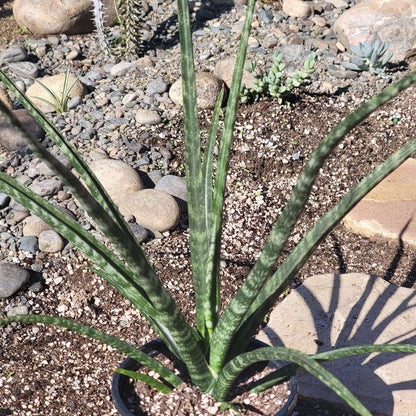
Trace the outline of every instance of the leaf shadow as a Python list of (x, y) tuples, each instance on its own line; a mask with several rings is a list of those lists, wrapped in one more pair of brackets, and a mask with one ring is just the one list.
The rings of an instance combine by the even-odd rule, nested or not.
[[(307, 306), (310, 313), (306, 320), (313, 320), (313, 325), (305, 324), (304, 333), (305, 341), (303, 351), (310, 353), (325, 352), (336, 348), (366, 344), (397, 343), (416, 344), (416, 327), (411, 326), (410, 317), (416, 307), (416, 291), (408, 288), (413, 281), (413, 277), (416, 270), (416, 261), (412, 267), (402, 288), (388, 282), (395, 273), (403, 253), (403, 242), (401, 238), (409, 223), (407, 223), (400, 235), (400, 240), (396, 253), (382, 279), (371, 274), (361, 293), (359, 289), (345, 292), (345, 285), (355, 286), (354, 282), (359, 276), (336, 274), (329, 276), (330, 294), (326, 298), (323, 284), (311, 291), (305, 283), (296, 289), (299, 310)], [(406, 373), (406, 367), (409, 363), (408, 354), (396, 353), (383, 353), (350, 357), (323, 364), (326, 368), (343, 382), (369, 410), (378, 415), (393, 415), (395, 410), (395, 391), (416, 390), (416, 381), (411, 373), (411, 366), (408, 370), (409, 376), (402, 382), (395, 372), (401, 367), (401, 377)], [(335, 403), (344, 404), (338, 396), (323, 384), (308, 374), (302, 374), (300, 386), (300, 395), (320, 398)], [(279, 334), (269, 326), (263, 329), (272, 345), (279, 346), (285, 345)], [(339, 249), (337, 253), (341, 272), (346, 270), (345, 262)], [(296, 317), (292, 326), (297, 331), (301, 331), (302, 320), (296, 323)], [(389, 385), (381, 378), (387, 374), (390, 381)], [(302, 345), (289, 345), (285, 346), (302, 349)], [(315, 344), (311, 347), (311, 336)], [(397, 366), (391, 366), (395, 361)]]

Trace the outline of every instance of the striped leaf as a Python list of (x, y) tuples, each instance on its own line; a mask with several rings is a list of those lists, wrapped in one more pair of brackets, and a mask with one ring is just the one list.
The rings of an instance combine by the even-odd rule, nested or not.
[(317, 223), (289, 255), (276, 272), (272, 276), (249, 308), (245, 318), (245, 323), (239, 332), (238, 338), (244, 339), (249, 334), (253, 334), (267, 312), (272, 307), (279, 295), (300, 269), (320, 243), (349, 211), (372, 189), (382, 180), (387, 176), (416, 151), (416, 138), (398, 151), (380, 165), (342, 198), (337, 205), (333, 208), (324, 216)]
[(119, 291), (139, 309), (148, 314), (153, 314), (157, 315), (157, 311), (150, 303), (145, 293), (138, 284), (132, 271), (125, 265), (110, 251), (85, 230), (73, 219), (53, 205), (32, 191), (4, 173), (0, 173), (0, 190), (10, 196), (46, 222), (66, 239), (88, 256), (99, 268), (100, 274), (105, 277), (107, 281)]
[[(215, 342), (211, 351), (210, 361), (215, 370), (220, 369), (226, 359), (227, 349), (234, 335), (243, 322), (248, 310), (253, 312), (260, 304), (259, 291), (265, 293), (266, 289), (262, 289), (270, 274), (272, 268), (276, 262), (306, 203), (315, 180), (326, 159), (349, 131), (355, 127), (376, 109), (416, 81), (416, 71), (385, 90), (380, 94), (362, 105), (355, 111), (344, 119), (333, 129), (312, 154), (293, 190), (291, 198), (274, 226), (261, 254), (243, 285), (227, 308), (219, 321), (214, 334)], [(270, 280), (267, 286), (267, 291), (274, 294), (281, 293), (282, 285), (287, 284), (294, 275), (286, 279), (287, 275), (280, 266), (278, 274), (285, 277), (276, 286), (276, 279)], [(384, 173), (377, 169), (377, 174), (372, 176), (373, 180), (372, 188), (382, 180), (390, 168), (385, 168)], [(341, 210), (337, 210), (338, 216), (332, 227), (361, 199), (356, 197), (355, 203)], [(255, 322), (250, 326), (251, 330), (267, 312), (267, 308), (262, 308), (257, 315)], [(234, 343), (244, 349), (250, 338), (239, 337)], [(412, 148), (407, 148), (407, 153), (396, 166), (403, 162), (413, 152)], [(363, 197), (371, 188), (367, 189), (362, 193)], [(325, 235), (318, 234), (320, 241)], [(307, 259), (312, 251), (308, 251)], [(295, 255), (300, 255), (298, 250)], [(256, 306), (251, 306), (254, 301)], [(273, 306), (269, 302), (268, 307)], [(243, 344), (239, 343), (244, 340)], [(349, 200), (349, 196), (345, 201)], [(264, 312), (263, 316), (259, 316)]]
[(218, 378), (212, 394), (219, 401), (225, 401), (228, 393), (239, 374), (250, 365), (260, 362), (274, 360), (280, 360), (292, 362), (301, 367), (315, 376), (330, 388), (344, 400), (358, 413), (363, 416), (371, 416), (371, 414), (349, 390), (335, 377), (323, 367), (314, 359), (299, 351), (282, 347), (264, 347), (240, 355), (227, 363), (222, 370)]
[(120, 368), (118, 368), (114, 371), (120, 374), (124, 375), (133, 379), (138, 380), (143, 382), (151, 387), (156, 389), (162, 393), (166, 394), (172, 390), (170, 387), (165, 384), (160, 382), (154, 378), (148, 375), (140, 373), (140, 372), (128, 370)]
[(178, 18), (181, 53), (182, 82), (183, 90), (184, 133), (185, 143), (185, 164), (187, 180), (189, 224), (191, 257), (194, 280), (197, 322), (197, 327), (203, 338), (207, 335), (203, 308), (205, 290), (203, 277), (206, 260), (206, 249), (205, 216), (202, 208), (204, 205), (201, 156), (200, 152), (201, 146), (197, 107), (196, 85), (195, 80), (192, 36), (190, 28), (189, 7), (187, 0), (178, 0)]
[(175, 387), (182, 383), (182, 379), (164, 366), (158, 361), (134, 346), (123, 341), (113, 336), (93, 328), (63, 317), (39, 315), (16, 315), (0, 319), (0, 326), (8, 325), (13, 322), (26, 323), (39, 323), (66, 328), (70, 330), (97, 340), (110, 346), (116, 349), (134, 359), (143, 365), (156, 372), (165, 380)]
[[(82, 185), (76, 177), (45, 149), (38, 142), (27, 137), (27, 133), (16, 118), (0, 102), (0, 109), (24, 137), (33, 150), (57, 172), (61, 179), (82, 203), (85, 209), (114, 246), (127, 264), (135, 284), (145, 296), (155, 312), (151, 314), (161, 334), (173, 352), (177, 354), (178, 358), (186, 362), (191, 377), (197, 385), (206, 387), (210, 384), (211, 375), (207, 367), (207, 363), (197, 341), (197, 336), (180, 312), (171, 296), (156, 275), (148, 260), (122, 218), (118, 224), (113, 219), (97, 201)], [(29, 199), (25, 199), (28, 208), (32, 209), (34, 197), (33, 192)], [(21, 195), (24, 187), (16, 188)], [(113, 203), (109, 200), (115, 211), (118, 212)], [(124, 283), (128, 290), (128, 283), (124, 281)], [(101, 260), (91, 257), (93, 261)], [(105, 276), (110, 276), (110, 273), (104, 273)], [(121, 227), (127, 228), (126, 233)], [(43, 214), (39, 210), (41, 219)]]
[[(389, 344), (384, 344), (382, 345), (364, 345), (341, 348), (322, 353), (312, 355), (309, 357), (319, 362), (332, 361), (338, 359), (358, 355), (376, 353), (416, 353), (416, 346), (409, 344), (397, 344), (393, 345)], [(299, 366), (292, 363), (284, 366), (264, 377), (253, 384), (250, 393), (259, 393), (280, 382), (296, 372), (299, 368)]]
[(206, 344), (209, 343), (218, 318), (218, 310), (220, 301), (219, 284), (219, 258), (212, 258), (216, 255), (219, 256), (219, 250), (210, 250), (215, 245), (211, 243), (212, 239), (211, 232), (211, 216), (213, 192), (213, 179), (214, 153), (215, 146), (218, 129), (219, 120), (224, 93), (224, 89), (222, 89), (217, 100), (208, 131), (206, 145), (203, 156), (202, 167), (202, 172), (204, 188), (203, 192), (204, 200), (204, 207), (205, 227), (204, 231), (206, 238), (206, 250), (208, 254), (204, 268), (205, 272), (202, 277), (206, 277), (200, 284), (201, 288), (197, 296), (202, 298), (200, 302), (203, 306), (204, 322), (206, 330)]

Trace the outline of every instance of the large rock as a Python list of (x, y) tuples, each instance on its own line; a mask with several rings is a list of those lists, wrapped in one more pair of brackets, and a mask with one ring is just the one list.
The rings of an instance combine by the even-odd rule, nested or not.
[(413, 0), (364, 0), (345, 12), (334, 24), (334, 30), (341, 42), (347, 47), (366, 41), (373, 42), (377, 39), (390, 42), (389, 51), (393, 53), (392, 61), (400, 61), (414, 54), (416, 49), (416, 33), (415, 29), (416, 21), (416, 2)]
[[(18, 151), (22, 150), (27, 149), (27, 145), (18, 133), (6, 122), (4, 118), (0, 116), (0, 144), (4, 146), (7, 150), (12, 151)], [(43, 139), (45, 132), (30, 114), (26, 109), (20, 109), (12, 111), (16, 118), (21, 122), (28, 132), (34, 139), (39, 140)]]
[(173, 175), (166, 175), (159, 180), (155, 187), (156, 190), (160, 190), (166, 192), (174, 197), (180, 208), (181, 212), (187, 212), (187, 179)]
[[(415, 344), (416, 332), (414, 323), (416, 319), (416, 292), (412, 289), (398, 287), (374, 276), (355, 274), (344, 275), (322, 275), (310, 277), (273, 309), (268, 325), (258, 337), (262, 340), (277, 346), (283, 345), (311, 354), (327, 351), (340, 347), (352, 346), (364, 344), (403, 343)], [(323, 365), (344, 383), (371, 412), (380, 416), (411, 416), (415, 414), (416, 392), (416, 354), (388, 354), (360, 355), (327, 363)], [(324, 400), (339, 404), (343, 403), (339, 397), (309, 373), (299, 372), (300, 395)]]
[(416, 222), (414, 215), (416, 208), (416, 159), (408, 159), (369, 193), (344, 219), (344, 225), (356, 233), (358, 233), (370, 238), (380, 238), (396, 241), (400, 239), (404, 242), (416, 246)]
[(0, 298), (6, 298), (11, 296), (15, 293), (26, 283), (30, 276), (28, 271), (17, 264), (4, 262), (0, 264)]
[[(201, 73), (196, 73), (195, 76), (197, 95), (197, 106), (201, 109), (207, 109), (214, 108), (218, 97), (223, 86), (223, 82), (216, 76), (209, 73), (203, 72)], [(182, 87), (182, 79), (180, 78), (172, 85), (169, 92), (169, 96), (174, 103), (183, 106)]]
[(152, 189), (146, 189), (132, 193), (126, 196), (121, 200), (119, 205), (120, 211), (124, 216), (134, 215), (137, 224), (154, 232), (162, 232), (170, 230), (177, 225), (180, 217), (180, 211), (174, 197), (163, 191)]
[[(46, 100), (53, 104), (56, 104), (53, 98), (50, 94), (44, 86), (48, 88), (55, 93), (60, 100), (62, 99), (66, 74), (59, 74), (57, 75), (44, 77), (38, 80), (45, 85), (43, 86), (38, 83), (31, 84), (26, 93), (29, 98), (44, 112), (54, 112), (54, 107), (46, 103), (39, 98)], [(68, 95), (70, 100), (71, 98), (78, 96), (82, 98), (87, 93), (87, 89), (81, 81), (76, 78), (73, 74), (69, 74), (67, 84), (68, 88), (74, 83)]]
[(91, 18), (91, 8), (92, 4), (91, 0), (15, 0), (13, 6), (13, 14), (16, 21), (20, 27), (25, 27), (34, 34), (39, 35), (46, 35), (66, 33), (67, 34), (79, 34), (91, 32), (94, 28)]
[(129, 165), (119, 160), (109, 159), (94, 160), (90, 165), (90, 167), (93, 172), (100, 181), (107, 192), (112, 199), (117, 204), (127, 195), (140, 190), (143, 189), (143, 183), (138, 173)]
[[(230, 57), (218, 61), (215, 67), (214, 74), (220, 79), (224, 81), (228, 88), (231, 88), (232, 79), (235, 65), (236, 58)], [(252, 74), (244, 68), (242, 77), (242, 81), (248, 89), (252, 88), (254, 83), (254, 78)], [(256, 73), (260, 76), (262, 75), (260, 70), (257, 66), (255, 69)]]
[[(31, 32), (36, 35), (69, 34), (76, 34), (89, 33), (95, 29), (93, 21), (92, 0), (15, 0), (13, 7), (13, 14), (16, 21), (21, 28), (25, 27)], [(104, 21), (106, 25), (113, 25), (117, 17), (117, 9), (115, 0), (103, 0), (104, 6)]]

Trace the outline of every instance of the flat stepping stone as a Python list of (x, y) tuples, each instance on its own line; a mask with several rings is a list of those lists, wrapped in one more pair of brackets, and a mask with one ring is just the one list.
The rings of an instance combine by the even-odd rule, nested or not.
[[(375, 276), (352, 274), (337, 275), (327, 274), (310, 277), (272, 310), (268, 324), (258, 336), (260, 340), (273, 345), (297, 349), (309, 354), (328, 351), (335, 348), (365, 344), (402, 343), (414, 344), (416, 329), (414, 323), (416, 319), (416, 290), (395, 286)], [(415, 414), (416, 394), (416, 354), (390, 354), (362, 355), (325, 363), (325, 367), (345, 384), (372, 414), (391, 416), (410, 416)], [(328, 401), (336, 405), (345, 405), (342, 399), (309, 373), (299, 372), (299, 392), (301, 396)]]
[(381, 238), (393, 241), (401, 240), (406, 243), (416, 246), (416, 220), (414, 216), (416, 209), (416, 159), (408, 159), (377, 186), (344, 218), (344, 225), (354, 232), (373, 239)]

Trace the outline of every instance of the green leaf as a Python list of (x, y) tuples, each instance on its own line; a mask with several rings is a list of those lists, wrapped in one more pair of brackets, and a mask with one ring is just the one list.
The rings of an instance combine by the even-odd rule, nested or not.
[(245, 328), (239, 332), (238, 337), (243, 339), (253, 333), (260, 323), (263, 318), (265, 313), (271, 308), (279, 295), (299, 270), (323, 239), (335, 226), (365, 195), (416, 151), (416, 138), (394, 154), (379, 166), (338, 202), (339, 203), (325, 215), (318, 222), (301, 241), (267, 282), (252, 304), (246, 316)]
[(301, 367), (312, 374), (329, 387), (344, 400), (358, 413), (363, 416), (371, 416), (371, 414), (338, 379), (331, 374), (314, 359), (299, 351), (282, 347), (264, 347), (239, 355), (227, 363), (222, 370), (214, 387), (213, 396), (219, 401), (224, 401), (235, 380), (242, 371), (249, 366), (258, 362), (274, 360), (280, 360), (292, 362)]
[(53, 316), (39, 315), (16, 315), (0, 319), (0, 326), (8, 325), (13, 322), (26, 323), (38, 323), (62, 327), (97, 340), (110, 346), (116, 349), (134, 359), (150, 369), (156, 372), (165, 380), (175, 387), (182, 383), (182, 379), (164, 366), (157, 360), (151, 357), (139, 349), (113, 336), (88, 326), (79, 323), (66, 318)]
[[(416, 72), (414, 72), (369, 101), (363, 104), (353, 113), (349, 115), (333, 129), (312, 154), (292, 192), (291, 198), (274, 226), (261, 254), (246, 280), (224, 312), (218, 323), (214, 335), (217, 341), (211, 350), (210, 362), (214, 369), (221, 368), (226, 359), (228, 345), (237, 346), (238, 352), (244, 350), (255, 329), (260, 324), (266, 312), (266, 305), (261, 306), (266, 298), (275, 299), (276, 295), (280, 293), (293, 276), (295, 268), (290, 273), (281, 266), (270, 281), (264, 286), (277, 259), (307, 201), (315, 179), (324, 162), (347, 133), (376, 109), (416, 81)], [(405, 147), (403, 151), (397, 156), (392, 157), (383, 168), (383, 172), (377, 169), (375, 175), (371, 176), (373, 188), (380, 181), (393, 165), (397, 167), (413, 152), (413, 145)], [(312, 252), (312, 248), (307, 250), (303, 245), (304, 252), (297, 248), (290, 254), (289, 258), (300, 266), (298, 262), (301, 257), (305, 262)], [(338, 204), (335, 210), (336, 218), (330, 229), (354, 206)], [(238, 329), (247, 318), (254, 313), (256, 318), (250, 322), (248, 332), (243, 332), (233, 339)], [(314, 240), (313, 247), (322, 239), (326, 232), (323, 228), (314, 228), (313, 233)], [(367, 188), (369, 181), (362, 186), (366, 189), (362, 194), (361, 199), (371, 188)], [(343, 200), (348, 205), (351, 196)], [(273, 305), (267, 302), (268, 308)], [(328, 219), (319, 221), (325, 223)], [(354, 203), (359, 202), (358, 197)], [(279, 273), (279, 279), (275, 278)], [(262, 290), (262, 296), (258, 295)], [(261, 309), (255, 313), (257, 308)]]
[[(365, 354), (378, 353), (416, 353), (416, 346), (409, 344), (390, 344), (374, 345), (365, 345), (346, 347), (312, 355), (310, 357), (315, 360), (321, 362), (331, 361), (352, 356)], [(291, 375), (296, 373), (299, 367), (298, 365), (292, 363), (284, 366), (264, 377), (253, 384), (250, 393), (258, 393), (267, 389)]]
[(224, 90), (222, 90), (217, 100), (211, 121), (208, 133), (206, 148), (204, 152), (202, 171), (204, 187), (204, 209), (205, 221), (206, 249), (208, 253), (207, 260), (205, 267), (205, 279), (200, 286), (202, 293), (195, 293), (195, 296), (200, 298), (204, 313), (204, 322), (206, 330), (206, 344), (211, 339), (214, 328), (217, 322), (217, 317), (220, 296), (219, 291), (219, 258), (214, 257), (219, 255), (219, 249), (216, 247), (211, 248), (212, 235), (211, 234), (211, 216), (213, 192), (213, 176), (214, 154), (215, 142), (217, 135), (219, 119), (223, 98)]
[(113, 370), (118, 373), (126, 376), (143, 382), (151, 387), (156, 389), (162, 393), (166, 394), (172, 390), (169, 386), (160, 382), (152, 377), (138, 372), (124, 369), (120, 368)]

